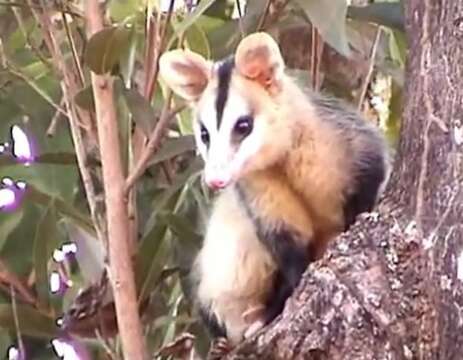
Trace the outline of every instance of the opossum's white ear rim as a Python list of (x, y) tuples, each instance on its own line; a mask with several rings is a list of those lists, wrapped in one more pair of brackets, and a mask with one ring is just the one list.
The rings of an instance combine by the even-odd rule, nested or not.
[(236, 51), (235, 58), (236, 67), (241, 75), (258, 83), (273, 94), (281, 90), (281, 83), (284, 71), (284, 61), (277, 43), (270, 35), (264, 32), (256, 32), (244, 38), (239, 44)]
[(159, 60), (159, 73), (161, 77), (172, 90), (176, 94), (188, 101), (197, 101), (203, 92), (209, 82), (212, 64), (200, 55), (189, 50), (176, 49), (166, 52), (162, 54)]

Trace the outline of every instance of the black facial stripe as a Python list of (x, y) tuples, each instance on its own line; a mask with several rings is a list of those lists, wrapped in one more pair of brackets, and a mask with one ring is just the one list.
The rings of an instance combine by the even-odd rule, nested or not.
[(231, 77), (232, 72), (234, 67), (234, 58), (229, 58), (221, 62), (218, 68), (218, 85), (216, 102), (215, 103), (217, 115), (217, 128), (220, 128), (222, 118), (228, 95)]

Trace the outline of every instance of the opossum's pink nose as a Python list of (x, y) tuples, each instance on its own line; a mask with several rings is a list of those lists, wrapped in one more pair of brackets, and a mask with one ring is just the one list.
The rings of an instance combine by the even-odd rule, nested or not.
[(228, 183), (226, 180), (222, 179), (211, 179), (207, 181), (207, 185), (211, 188), (215, 190), (217, 190), (225, 188), (228, 184)]

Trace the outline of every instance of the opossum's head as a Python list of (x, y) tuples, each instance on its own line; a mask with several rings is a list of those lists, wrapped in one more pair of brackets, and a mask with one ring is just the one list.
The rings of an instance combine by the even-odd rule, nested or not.
[(190, 103), (194, 111), (194, 129), (197, 146), (205, 162), (205, 182), (212, 188), (223, 188), (254, 171), (262, 170), (280, 161), (288, 146), (289, 130), (279, 113), (279, 98), (282, 91), (284, 76), (284, 63), (277, 43), (267, 33), (254, 33), (243, 39), (238, 46), (234, 57), (215, 63), (206, 60), (202, 56), (187, 50), (175, 50), (164, 53), (160, 60), (160, 75), (171, 89)]

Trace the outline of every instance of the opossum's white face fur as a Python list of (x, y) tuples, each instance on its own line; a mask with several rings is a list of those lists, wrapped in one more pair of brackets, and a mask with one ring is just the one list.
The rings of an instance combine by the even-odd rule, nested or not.
[(223, 188), (252, 172), (263, 169), (278, 161), (285, 152), (289, 135), (288, 125), (281, 121), (275, 99), (281, 90), (284, 65), (278, 46), (274, 40), (266, 33), (255, 33), (242, 40), (238, 47), (234, 57), (218, 63), (209, 62), (199, 55), (186, 50), (174, 50), (163, 54), (160, 60), (160, 74), (173, 91), (188, 101), (194, 110), (194, 129), (197, 146), (205, 162), (204, 172), (206, 183), (213, 188)]

